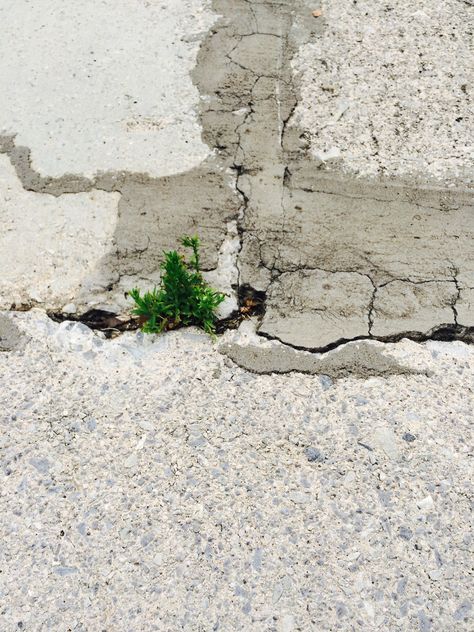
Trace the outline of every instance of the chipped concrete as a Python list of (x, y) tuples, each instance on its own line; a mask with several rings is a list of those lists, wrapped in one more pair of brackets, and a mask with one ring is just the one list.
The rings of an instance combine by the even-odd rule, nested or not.
[[(161, 13), (174, 21), (165, 37), (186, 33), (173, 49), (179, 69), (177, 77), (185, 76), (183, 90), (193, 89), (180, 107), (186, 114), (196, 107), (205, 153), (185, 152), (179, 169), (169, 156), (175, 140), (159, 145), (153, 133), (148, 138), (160, 156), (156, 168), (165, 160), (170, 169), (167, 176), (144, 167), (139, 153), (134, 164), (120, 165), (115, 162), (66, 174), (60, 170), (37, 170), (37, 148), (26, 137), (26, 129), (6, 128), (0, 147), (12, 163), (24, 188), (40, 195), (70, 196), (97, 191), (120, 195), (118, 218), (108, 250), (81, 283), (75, 295), (42, 303), (45, 308), (57, 308), (73, 302), (79, 312), (94, 306), (125, 313), (129, 308), (125, 292), (135, 285), (149, 288), (159, 281), (162, 250), (176, 247), (181, 234), (198, 232), (204, 244), (203, 263), (210, 280), (230, 294), (224, 313), (236, 308), (237, 285), (265, 293), (266, 302), (260, 333), (299, 347), (321, 350), (341, 342), (363, 337), (399, 339), (404, 334), (420, 338), (445, 329), (452, 336), (470, 337), (474, 321), (472, 294), (474, 286), (474, 204), (467, 176), (434, 181), (427, 169), (421, 173), (414, 168), (402, 179), (397, 169), (381, 171), (376, 179), (350, 177), (338, 161), (323, 164), (314, 155), (314, 140), (308, 120), (314, 125), (314, 109), (308, 102), (308, 77), (317, 75), (319, 60), (314, 48), (324, 41), (328, 59), (339, 53), (342, 41), (331, 25), (345, 3), (335, 2), (316, 19), (308, 1), (215, 0), (198, 6), (197, 20), (212, 26), (206, 34), (189, 27), (191, 0), (179, 0), (174, 17), (168, 15), (163, 2), (141, 3), (134, 20)], [(410, 40), (406, 54), (410, 56), (422, 45), (421, 23), (431, 32), (440, 12), (434, 12), (426, 19), (420, 11), (402, 32), (394, 28), (390, 51), (398, 38)], [(444, 44), (434, 43), (429, 55), (441, 45), (447, 60), (466, 43), (461, 27), (452, 38), (445, 38), (442, 29)], [(429, 99), (445, 93), (458, 78), (435, 73)], [(365, 31), (387, 28), (377, 8), (365, 15)], [(349, 109), (338, 104), (329, 129), (337, 131), (349, 115)], [(353, 65), (340, 79), (341, 93), (353, 90)], [(436, 163), (454, 175), (449, 154), (432, 154)], [(406, 14), (397, 1), (389, 19), (398, 28)], [(123, 16), (122, 8), (105, 39), (110, 38)], [(437, 117), (449, 107), (439, 98)], [(134, 64), (141, 67), (140, 56), (135, 48)], [(364, 35), (364, 56), (371, 39)], [(2, 297), (2, 305), (12, 304), (11, 297)], [(441, 150), (433, 135), (432, 149)], [(412, 147), (421, 156), (426, 149)], [(181, 61), (181, 46), (188, 51)], [(111, 9), (106, 1), (100, 11)], [(125, 35), (124, 50), (130, 43)], [(460, 13), (472, 11), (468, 5)], [(195, 56), (196, 64), (188, 76)]]

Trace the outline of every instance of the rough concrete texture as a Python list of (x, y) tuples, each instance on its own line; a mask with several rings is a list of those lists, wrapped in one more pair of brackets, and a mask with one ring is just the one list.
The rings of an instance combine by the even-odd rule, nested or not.
[(82, 281), (90, 275), (103, 257), (110, 250), (117, 221), (119, 194), (95, 191), (69, 196), (53, 197), (24, 190), (7, 156), (0, 154), (0, 214), (1, 218), (0, 239), (0, 294), (2, 306), (27, 305), (33, 302), (50, 304), (70, 302), (77, 294)]
[(293, 66), (301, 78), (301, 98), (293, 118), (308, 134), (312, 153), (316, 159), (328, 162), (339, 159), (345, 171), (364, 176), (380, 175), (439, 180), (452, 183), (473, 183), (473, 161), (474, 157), (472, 72), (474, 13), (472, 5), (461, 0), (419, 0), (413, 3), (397, 0), (387, 2), (320, 0), (321, 20), (324, 24), (321, 36), (303, 46), (293, 61)]
[[(251, 372), (261, 374), (301, 372), (313, 375), (320, 374), (333, 378), (350, 377), (366, 378), (373, 376), (383, 376), (413, 374), (417, 372), (412, 363), (409, 354), (401, 352), (398, 346), (371, 340), (353, 341), (323, 353), (311, 352), (283, 344), (276, 340), (267, 340), (255, 332), (258, 324), (253, 318), (242, 322), (237, 331), (227, 333), (218, 345), (219, 351), (241, 367)], [(429, 370), (426, 366), (421, 372), (429, 375)], [(405, 341), (405, 349), (409, 349), (408, 341)], [(412, 351), (419, 347), (413, 346)]]
[(30, 339), (23, 351), (0, 353), (1, 495), (0, 527), (2, 535), (1, 612), (2, 630), (242, 630), (288, 632), (307, 630), (472, 630), (472, 467), (473, 349), (461, 343), (399, 343), (390, 350), (414, 368), (431, 374), (338, 380), (317, 376), (258, 376), (243, 371), (218, 354), (210, 340), (198, 334), (177, 332), (155, 339), (129, 333), (113, 341), (103, 341), (81, 324), (54, 324), (36, 311), (13, 316), (16, 324)]
[[(202, 139), (189, 135), (190, 152), (181, 152), (183, 162), (177, 167), (172, 157), (179, 131), (160, 146), (153, 134), (144, 136), (159, 154), (171, 171), (165, 176), (143, 166), (140, 156), (124, 165), (113, 162), (67, 174), (62, 171), (37, 171), (38, 148), (26, 138), (27, 122), (9, 123), (0, 146), (13, 165), (24, 188), (37, 194), (38, 203), (47, 194), (72, 200), (78, 194), (96, 191), (120, 194), (118, 218), (108, 250), (85, 278), (75, 296), (44, 300), (43, 307), (57, 309), (73, 302), (80, 312), (95, 306), (123, 312), (130, 308), (124, 293), (136, 284), (149, 288), (159, 280), (162, 250), (176, 247), (181, 234), (198, 232), (204, 244), (203, 263), (211, 278), (229, 293), (226, 314), (236, 305), (236, 286), (253, 288), (267, 295), (260, 334), (319, 351), (342, 341), (362, 337), (430, 336), (441, 327), (457, 337), (474, 325), (474, 206), (470, 181), (446, 145), (444, 133), (457, 138), (452, 116), (464, 116), (469, 90), (454, 93), (453, 112), (443, 97), (458, 84), (468, 55), (461, 54), (468, 45), (467, 29), (473, 7), (460, 1), (442, 16), (434, 2), (423, 1), (414, 20), (406, 18), (408, 9), (398, 2), (370, 9), (336, 0), (315, 19), (313, 4), (302, 0), (215, 0), (209, 5), (178, 0), (172, 12), (161, 8), (162, 2), (139, 3), (135, 17), (138, 33), (149, 32), (146, 17), (163, 32), (163, 46), (178, 32), (196, 34), (195, 25), (189, 29), (194, 5), (204, 11), (197, 16), (212, 27), (193, 42), (176, 42), (168, 56), (170, 69), (188, 96), (177, 106), (186, 113), (197, 107)], [(333, 23), (341, 15), (340, 27), (351, 42), (364, 12), (364, 37), (339, 79), (339, 92), (360, 104), (343, 111), (333, 133), (355, 112), (384, 111), (359, 99), (358, 92), (366, 83), (368, 53), (374, 59), (382, 58), (376, 36), (390, 27), (387, 56), (406, 45), (408, 58), (425, 46), (428, 60), (439, 52), (446, 68), (456, 54), (461, 57), (454, 72), (426, 71), (431, 90), (422, 97), (437, 104), (424, 124), (435, 130), (434, 119), (443, 121), (429, 139), (421, 127), (406, 136), (406, 147), (421, 160), (430, 159), (448, 178), (435, 180), (429, 170), (412, 169), (405, 177), (395, 168), (369, 180), (347, 175), (339, 163), (324, 162), (314, 157), (314, 108), (308, 101), (310, 76), (320, 96), (321, 60), (313, 51), (324, 42), (326, 59), (341, 58), (341, 35)], [(116, 36), (118, 49), (127, 51), (150, 100), (148, 77), (156, 75), (143, 61), (142, 47), (129, 42), (128, 30), (123, 30), (123, 44), (116, 30), (130, 9), (123, 4), (113, 20), (104, 23), (105, 42)], [(425, 74), (408, 86), (400, 85), (400, 70), (382, 70), (381, 64), (373, 78), (374, 90), (380, 92), (381, 79), (399, 94), (406, 116), (411, 117), (409, 88), (427, 86)], [(57, 8), (43, 17), (53, 31), (70, 18)], [(90, 23), (110, 10), (110, 2), (91, 5)], [(472, 137), (470, 129), (457, 145), (464, 161), (468, 159), (466, 147)], [(47, 88), (58, 94), (60, 74), (51, 77)], [(11, 59), (7, 53), (0, 73), (9, 78)], [(357, 147), (358, 127), (345, 135), (352, 146)], [(355, 86), (354, 75), (358, 61), (364, 78)], [(38, 119), (38, 137), (48, 133), (47, 126)], [(445, 37), (445, 30), (463, 22), (452, 37)], [(201, 140), (207, 147), (204, 154), (192, 153)], [(393, 131), (392, 119), (387, 118), (387, 144)], [(1, 295), (1, 306), (9, 307), (12, 297)], [(173, 93), (169, 92), (169, 109), (177, 108)], [(87, 38), (81, 35), (76, 44), (84, 46)], [(416, 136), (420, 147), (407, 142)], [(44, 285), (39, 274), (31, 281)], [(156, 74), (157, 86), (166, 80)], [(156, 23), (157, 14), (168, 17)], [(73, 15), (86, 9), (74, 7)], [(236, 245), (235, 226), (241, 243)]]
[(2, 37), (0, 41), (0, 134), (16, 134), (17, 144), (30, 147), (33, 168), (43, 175), (57, 177), (71, 173), (92, 177), (99, 171), (122, 170), (148, 173), (153, 176), (171, 175), (198, 166), (211, 150), (202, 142), (197, 115), (199, 94), (189, 75), (194, 66), (200, 41), (216, 18), (208, 9), (209, 3), (202, 0), (81, 0), (63, 0), (59, 3), (46, 3), (42, 0), (16, 0), (2, 3), (0, 10)]

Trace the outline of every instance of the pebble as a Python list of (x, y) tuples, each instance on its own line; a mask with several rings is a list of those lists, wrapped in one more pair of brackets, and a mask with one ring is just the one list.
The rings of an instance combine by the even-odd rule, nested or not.
[(419, 509), (426, 511), (430, 510), (434, 507), (434, 503), (433, 498), (429, 495), (423, 499), (419, 501), (418, 500), (417, 506), (418, 504)]
[(325, 459), (324, 455), (316, 448), (312, 447), (307, 447), (305, 450), (305, 454), (309, 462), (323, 462)]
[(74, 314), (77, 312), (77, 308), (75, 304), (73, 303), (68, 303), (68, 304), (64, 306), (62, 311), (63, 311), (64, 314)]
[(295, 628), (295, 619), (293, 615), (291, 614), (286, 614), (282, 617), (281, 621), (281, 625), (280, 628), (281, 632), (292, 632)]
[(65, 566), (58, 566), (54, 568), (54, 571), (57, 575), (62, 576), (66, 576), (71, 575), (77, 572), (79, 570), (75, 567)]
[(44, 459), (36, 458), (31, 458), (29, 462), (30, 462), (30, 464), (34, 466), (40, 473), (45, 474), (48, 472), (51, 466), (50, 462), (47, 459), (43, 458)]
[(126, 468), (130, 468), (135, 467), (138, 463), (138, 457), (136, 453), (133, 453), (125, 460), (124, 465)]
[(402, 438), (403, 438), (404, 441), (409, 442), (413, 442), (417, 439), (416, 438), (413, 434), (409, 433), (404, 433)]
[(413, 533), (412, 530), (407, 527), (403, 526), (402, 525), (399, 529), (399, 536), (403, 539), (408, 541), (409, 540), (413, 537)]
[(460, 605), (456, 610), (453, 616), (454, 620), (460, 621), (466, 618), (469, 614), (472, 608), (472, 604), (468, 601), (463, 601)]
[(397, 459), (399, 456), (399, 450), (396, 441), (396, 436), (392, 429), (387, 427), (380, 427), (375, 430), (373, 437), (373, 441), (378, 447), (382, 449), (389, 458), (393, 459)]
[(323, 390), (327, 390), (332, 386), (334, 382), (333, 381), (329, 376), (325, 375), (320, 375), (319, 378)]

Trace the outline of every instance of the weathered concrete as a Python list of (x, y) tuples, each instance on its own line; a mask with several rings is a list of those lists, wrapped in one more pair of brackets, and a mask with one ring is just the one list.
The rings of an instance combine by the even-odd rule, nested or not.
[(131, 333), (107, 342), (79, 323), (55, 324), (35, 310), (10, 316), (28, 341), (22, 350), (0, 353), (0, 521), (2, 564), (0, 578), (2, 631), (35, 630), (114, 631), (330, 632), (334, 630), (443, 631), (469, 632), (473, 629), (472, 477), (474, 349), (462, 343), (351, 343), (346, 349), (378, 348), (395, 374), (397, 365), (412, 369), (413, 374), (335, 380), (320, 375), (254, 375), (239, 368), (217, 352), (210, 338), (195, 331), (175, 332), (159, 337)]
[(261, 332), (299, 347), (324, 347), (342, 339), (352, 339), (370, 335), (369, 316), (374, 290), (371, 280), (366, 276), (350, 272), (338, 272), (334, 273), (318, 270), (305, 270), (292, 273), (285, 273), (272, 283), (267, 298), (268, 306), (260, 328)]
[(0, 240), (0, 304), (2, 308), (39, 303), (49, 305), (69, 303), (77, 297), (82, 281), (94, 272), (104, 255), (110, 251), (118, 214), (119, 194), (93, 191), (72, 196), (53, 197), (24, 190), (7, 156), (0, 154), (0, 211), (1, 217)]
[(474, 14), (473, 7), (461, 0), (447, 0), (441, 3), (431, 0), (377, 2), (362, 0), (352, 2), (320, 0), (322, 15), (319, 19), (324, 25), (320, 36), (301, 47), (293, 61), (293, 67), (300, 77), (301, 97), (292, 120), (304, 130), (310, 142), (311, 154), (319, 161), (330, 153), (335, 157), (326, 165), (336, 164), (338, 169), (364, 176), (393, 176), (425, 181), (465, 184), (474, 182), (473, 160), (474, 156), (472, 101), (472, 74)]
[[(108, 250), (86, 275), (71, 270), (74, 288), (82, 280), (74, 296), (45, 295), (43, 306), (57, 309), (72, 301), (81, 310), (94, 306), (127, 311), (126, 291), (136, 284), (147, 287), (157, 283), (162, 250), (175, 247), (182, 233), (198, 232), (204, 244), (203, 262), (212, 280), (230, 294), (224, 314), (235, 308), (237, 284), (267, 293), (266, 310), (259, 332), (303, 348), (324, 349), (345, 340), (363, 337), (399, 338), (403, 334), (425, 337), (447, 325), (451, 336), (462, 336), (474, 323), (474, 214), (473, 197), (461, 164), (466, 158), (466, 146), (459, 146), (454, 163), (441, 149), (448, 141), (457, 143), (459, 128), (443, 124), (439, 138), (423, 135), (420, 146), (409, 145), (422, 162), (433, 149), (432, 170), (413, 167), (407, 175), (405, 157), (378, 171), (378, 180), (347, 176), (344, 165), (315, 158), (316, 120), (310, 98), (309, 77), (317, 76), (315, 99), (321, 96), (319, 57), (313, 53), (324, 40), (329, 60), (338, 55), (342, 46), (339, 31), (332, 37), (334, 21), (345, 4), (337, 1), (319, 19), (312, 16), (313, 7), (305, 1), (214, 0), (201, 17), (214, 25), (190, 44), (179, 42), (169, 56), (171, 69), (179, 66), (176, 77), (186, 76), (183, 109), (188, 113), (198, 104), (205, 154), (200, 155), (195, 133), (186, 136), (191, 146), (179, 167), (174, 160), (175, 138), (158, 148), (158, 136), (150, 133), (160, 157), (149, 169), (138, 155), (136, 162), (112, 162), (68, 174), (55, 167), (37, 172), (37, 146), (27, 147), (28, 120), (16, 119), (19, 130), (8, 124), (0, 148), (10, 159), (24, 188), (35, 193), (39, 205), (47, 193), (65, 199), (96, 190), (120, 195), (118, 217)], [(467, 88), (451, 113), (449, 98), (442, 100), (462, 74), (461, 63), (455, 78), (436, 72), (429, 74), (433, 89), (423, 95), (428, 107), (436, 100), (435, 116), (463, 114), (471, 97)], [(466, 40), (462, 26), (454, 37), (444, 38), (445, 30), (458, 25), (459, 17), (473, 13), (467, 4), (459, 12), (429, 13), (425, 28), (444, 37), (443, 58), (451, 60)], [(405, 13), (398, 1), (391, 17), (390, 51), (408, 38), (407, 55), (411, 58), (423, 43), (420, 35), (425, 18), (422, 11), (401, 35)], [(366, 35), (371, 29), (382, 32), (388, 27), (378, 10), (366, 11), (364, 43), (356, 52), (366, 64), (368, 46), (376, 60), (379, 46)], [(179, 0), (173, 25), (187, 33), (193, 0)], [(339, 123), (361, 110), (336, 107), (329, 133), (342, 133)], [(338, 78), (340, 94), (353, 90), (354, 65)], [(138, 22), (147, 15), (154, 21), (161, 2), (140, 4)], [(384, 156), (392, 146), (394, 123), (390, 118)], [(198, 39), (202, 41), (192, 73), (193, 90), (188, 75)], [(30, 278), (34, 286), (48, 286), (40, 271)], [(14, 302), (8, 292), (1, 292), (0, 306), (8, 307)], [(16, 284), (34, 305), (30, 284)], [(359, 122), (344, 130), (349, 143)], [(160, 177), (163, 160), (170, 169), (168, 176)], [(349, 10), (360, 18), (364, 4)], [(440, 42), (431, 45), (428, 55), (435, 55)], [(386, 80), (380, 68), (374, 83)], [(367, 111), (368, 115), (379, 107), (376, 99)], [(135, 66), (143, 62), (135, 47)], [(417, 140), (413, 129), (407, 138)], [(434, 3), (425, 0), (422, 10)], [(115, 34), (117, 21), (109, 27)], [(18, 228), (14, 240), (22, 239)], [(45, 133), (44, 124), (36, 139)], [(371, 168), (359, 172), (371, 175)], [(241, 241), (236, 244), (235, 229)]]
[(212, 150), (202, 142), (197, 113), (199, 95), (190, 78), (201, 40), (216, 18), (209, 10), (209, 2), (201, 0), (136, 0), (132, 1), (100, 0), (63, 0), (58, 4), (48, 4), (41, 0), (17, 0), (0, 5), (0, 22), (2, 30), (0, 41), (0, 134), (16, 134), (17, 145), (31, 148), (32, 167), (44, 176), (60, 177), (65, 174), (80, 174), (91, 178), (98, 172), (122, 170), (148, 173), (152, 176), (171, 175), (197, 167)]

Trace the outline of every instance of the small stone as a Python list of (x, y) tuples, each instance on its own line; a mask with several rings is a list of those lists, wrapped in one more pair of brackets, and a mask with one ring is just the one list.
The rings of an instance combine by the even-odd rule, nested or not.
[(76, 573), (78, 569), (74, 567), (64, 566), (58, 566), (54, 568), (54, 571), (57, 575), (62, 576), (67, 576)]
[(409, 540), (413, 537), (413, 532), (408, 527), (402, 526), (399, 529), (399, 537), (403, 539), (408, 541)]
[(46, 459), (45, 459), (34, 458), (30, 459), (29, 463), (35, 467), (40, 473), (45, 474), (47, 473), (51, 465), (50, 462)]
[(124, 465), (125, 467), (130, 468), (135, 467), (138, 463), (138, 457), (136, 453), (133, 453), (125, 460)]
[(202, 434), (196, 433), (198, 434), (192, 434), (188, 439), (188, 444), (193, 447), (200, 447), (205, 446), (207, 442), (205, 438)]
[(461, 604), (456, 610), (453, 616), (454, 620), (460, 621), (466, 618), (469, 614), (472, 608), (472, 604), (467, 601), (465, 601), (461, 603)]
[(423, 611), (419, 611), (418, 615), (419, 619), (419, 628), (420, 632), (430, 632), (432, 626), (431, 625), (431, 621), (426, 615)]
[(416, 437), (412, 434), (410, 433), (404, 433), (402, 439), (407, 442), (411, 442), (415, 441)]
[(296, 504), (303, 504), (307, 503), (309, 499), (307, 495), (306, 495), (302, 492), (291, 492), (289, 495), (289, 499)]
[(429, 495), (423, 499), (419, 501), (418, 500), (417, 506), (418, 504), (419, 509), (426, 511), (430, 510), (434, 507), (434, 503), (433, 498)]
[(293, 615), (291, 614), (286, 614), (282, 617), (281, 622), (281, 626), (280, 628), (281, 632), (292, 632), (295, 628), (295, 620)]
[(391, 428), (385, 427), (379, 427), (374, 431), (373, 439), (377, 447), (381, 448), (389, 458), (393, 459), (397, 459), (399, 455), (398, 447), (396, 442), (396, 438), (395, 434)]
[(317, 449), (313, 447), (307, 447), (305, 450), (305, 454), (309, 462), (322, 462), (326, 459), (325, 458), (321, 452)]
[(74, 303), (70, 303), (66, 305), (65, 305), (62, 310), (64, 314), (75, 314), (77, 310), (77, 308), (75, 304)]
[(323, 390), (327, 390), (328, 389), (333, 385), (333, 381), (329, 376), (325, 375), (320, 375), (319, 378)]

